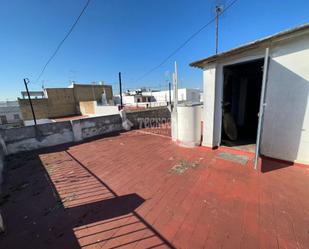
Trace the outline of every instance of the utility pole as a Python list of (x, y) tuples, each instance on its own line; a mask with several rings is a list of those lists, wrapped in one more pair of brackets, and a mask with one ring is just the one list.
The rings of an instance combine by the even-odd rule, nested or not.
[(177, 64), (175, 61), (175, 70), (173, 74), (173, 95), (174, 99), (173, 110), (171, 114), (172, 134), (172, 139), (173, 141), (177, 141), (178, 139), (178, 112), (177, 108), (178, 104), (178, 75)]
[(121, 76), (121, 72), (119, 72), (119, 82), (120, 96), (120, 109), (124, 108), (123, 107), (122, 94), (122, 87)]
[(175, 66), (174, 79), (173, 77), (174, 81), (173, 83), (174, 85), (174, 104), (175, 112), (179, 111), (177, 110), (178, 102), (178, 70), (177, 63), (175, 60), (174, 68)]
[(23, 80), (24, 82), (28, 97), (28, 98), (30, 105), (31, 109), (34, 122), (35, 126), (37, 125), (36, 119), (32, 103), (29, 92), (28, 87), (29, 79), (25, 78)]
[(171, 82), (170, 81), (168, 82), (169, 88), (169, 102), (170, 108), (172, 106), (171, 101)]
[[(152, 100), (152, 89), (150, 89), (151, 98), (149, 99)], [(151, 107), (151, 101), (150, 102), (150, 109)]]
[(216, 55), (218, 52), (218, 37), (219, 33), (218, 35), (219, 31), (218, 33), (219, 23), (219, 17), (221, 10), (222, 12), (222, 7), (217, 5), (216, 5), (215, 9), (216, 13)]

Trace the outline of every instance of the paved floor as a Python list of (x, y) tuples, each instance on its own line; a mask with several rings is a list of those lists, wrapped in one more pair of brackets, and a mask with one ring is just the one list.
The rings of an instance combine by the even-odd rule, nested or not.
[(170, 138), (162, 134), (151, 135), (146, 132), (131, 131), (125, 133), (72, 146), (58, 147), (53, 150), (22, 154), (9, 158), (4, 187), (4, 193), (0, 205), (6, 224), (6, 234), (0, 236), (0, 248), (58, 248), (235, 248), (309, 248), (309, 168), (264, 160), (259, 171), (252, 170), (252, 156), (248, 154), (248, 160), (246, 164), (218, 156), (221, 150), (191, 149), (178, 147), (171, 142)]

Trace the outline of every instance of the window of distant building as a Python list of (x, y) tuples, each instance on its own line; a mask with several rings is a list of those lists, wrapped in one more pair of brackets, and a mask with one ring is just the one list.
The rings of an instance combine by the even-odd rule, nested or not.
[(14, 120), (19, 120), (20, 119), (19, 114), (14, 114)]
[(1, 115), (0, 118), (1, 124), (7, 124), (8, 122), (7, 121), (7, 117), (5, 115)]

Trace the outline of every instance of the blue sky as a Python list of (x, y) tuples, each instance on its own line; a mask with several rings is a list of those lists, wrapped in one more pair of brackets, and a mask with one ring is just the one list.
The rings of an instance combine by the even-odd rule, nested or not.
[[(183, 49), (163, 66), (142, 80), (136, 81), (140, 76), (159, 63), (172, 51), (194, 32), (214, 17), (214, 6), (218, 3), (228, 5), (231, 0), (212, 1), (198, 0), (92, 0), (86, 12), (71, 35), (66, 41), (57, 55), (47, 68), (39, 83), (35, 81), (43, 66), (59, 42), (64, 36), (84, 5), (87, 0), (1, 0), (0, 5), (0, 100), (15, 99), (24, 88), (22, 79), (27, 76), (31, 81), (28, 87), (32, 90), (40, 90), (43, 82), (46, 87), (67, 87), (70, 80), (85, 83), (102, 80), (113, 85), (114, 91), (118, 93), (118, 72), (122, 71), (124, 88), (132, 88), (144, 86), (163, 88), (167, 86), (166, 80), (169, 72), (173, 71), (173, 61), (177, 60), (179, 67), (180, 87), (202, 88), (202, 71), (187, 66), (191, 62), (212, 55), (215, 49), (215, 23), (209, 26), (197, 36)], [(308, 22), (309, 18), (309, 1), (294, 0), (290, 1), (270, 0), (266, 1), (256, 0), (239, 0), (236, 4), (223, 14), (220, 20), (220, 35), (219, 50), (222, 51), (270, 34)]]

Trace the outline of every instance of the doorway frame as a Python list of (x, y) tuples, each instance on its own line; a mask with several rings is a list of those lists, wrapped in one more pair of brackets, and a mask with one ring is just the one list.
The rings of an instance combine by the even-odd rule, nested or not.
[(223, 67), (240, 63), (244, 62), (248, 62), (256, 60), (265, 58), (265, 48), (268, 46), (259, 46), (242, 52), (227, 56), (206, 64), (203, 69), (203, 88), (204, 92), (203, 94), (204, 100), (203, 107), (203, 117), (205, 125), (203, 127), (203, 139), (202, 146), (207, 147), (212, 149), (217, 148), (221, 146), (222, 126), (222, 105), (221, 105), (223, 98)]
[[(221, 146), (222, 136), (222, 124), (223, 126), (222, 117), (222, 108), (224, 85), (224, 67), (244, 63), (250, 62), (258, 60), (264, 60), (264, 65), (262, 83), (262, 88), (263, 88), (263, 81), (265, 81), (264, 91), (263, 89), (261, 91), (260, 110), (265, 107), (265, 103), (261, 102), (263, 97), (263, 101), (267, 100), (266, 99), (266, 90), (267, 86), (266, 83), (269, 69), (270, 55), (269, 50), (269, 46), (257, 48), (253, 51), (251, 50), (247, 52), (228, 57), (216, 62), (213, 67), (216, 69), (215, 78), (215, 92), (214, 90), (215, 97), (214, 114), (213, 127), (214, 127), (212, 140), (213, 148), (216, 147)], [(258, 132), (256, 141), (257, 141), (256, 147), (254, 164), (254, 168), (257, 169), (257, 166), (259, 155), (261, 139), (262, 136), (263, 116), (259, 115), (259, 121), (258, 128), (261, 132)], [(265, 70), (265, 64), (266, 60), (267, 62), (266, 73)], [(207, 79), (204, 83), (204, 90), (205, 88), (205, 82), (207, 85)], [(259, 136), (259, 141), (257, 140)]]
[[(220, 141), (220, 145), (218, 146), (226, 146), (222, 144), (222, 135), (223, 117), (223, 111), (224, 93), (225, 89), (224, 88), (224, 82), (225, 78), (224, 71), (226, 67), (234, 66), (238, 66), (242, 64), (252, 63), (258, 61), (259, 61), (263, 62), (263, 66), (265, 66), (265, 58), (261, 57), (258, 58), (249, 60), (242, 61), (225, 65), (226, 64), (222, 65), (222, 83), (221, 102), (221, 128)], [(261, 85), (261, 96), (259, 100), (259, 111), (260, 109), (260, 103), (263, 91), (263, 82), (264, 72), (262, 72), (262, 79), (260, 83)], [(257, 137), (256, 135), (255, 143), (257, 146)], [(257, 133), (256, 134), (258, 135), (258, 126), (257, 129)], [(259, 125), (259, 121), (258, 119), (258, 123)], [(240, 150), (242, 149), (237, 149)], [(264, 97), (263, 98), (264, 100)]]
[(245, 56), (238, 59), (232, 58), (227, 61), (221, 63), (217, 65), (216, 94), (216, 108), (215, 112), (216, 118), (215, 124), (216, 122), (218, 128), (214, 133), (214, 137), (218, 137), (213, 139), (215, 140), (218, 146), (225, 146), (223, 145), (222, 144), (222, 124), (223, 126), (222, 117), (223, 113), (222, 110), (222, 106), (224, 94), (223, 95), (224, 87), (224, 68), (228, 66), (239, 65), (237, 64), (248, 63), (253, 62), (259, 60), (264, 60), (264, 54), (259, 53), (258, 55), (249, 56)]

